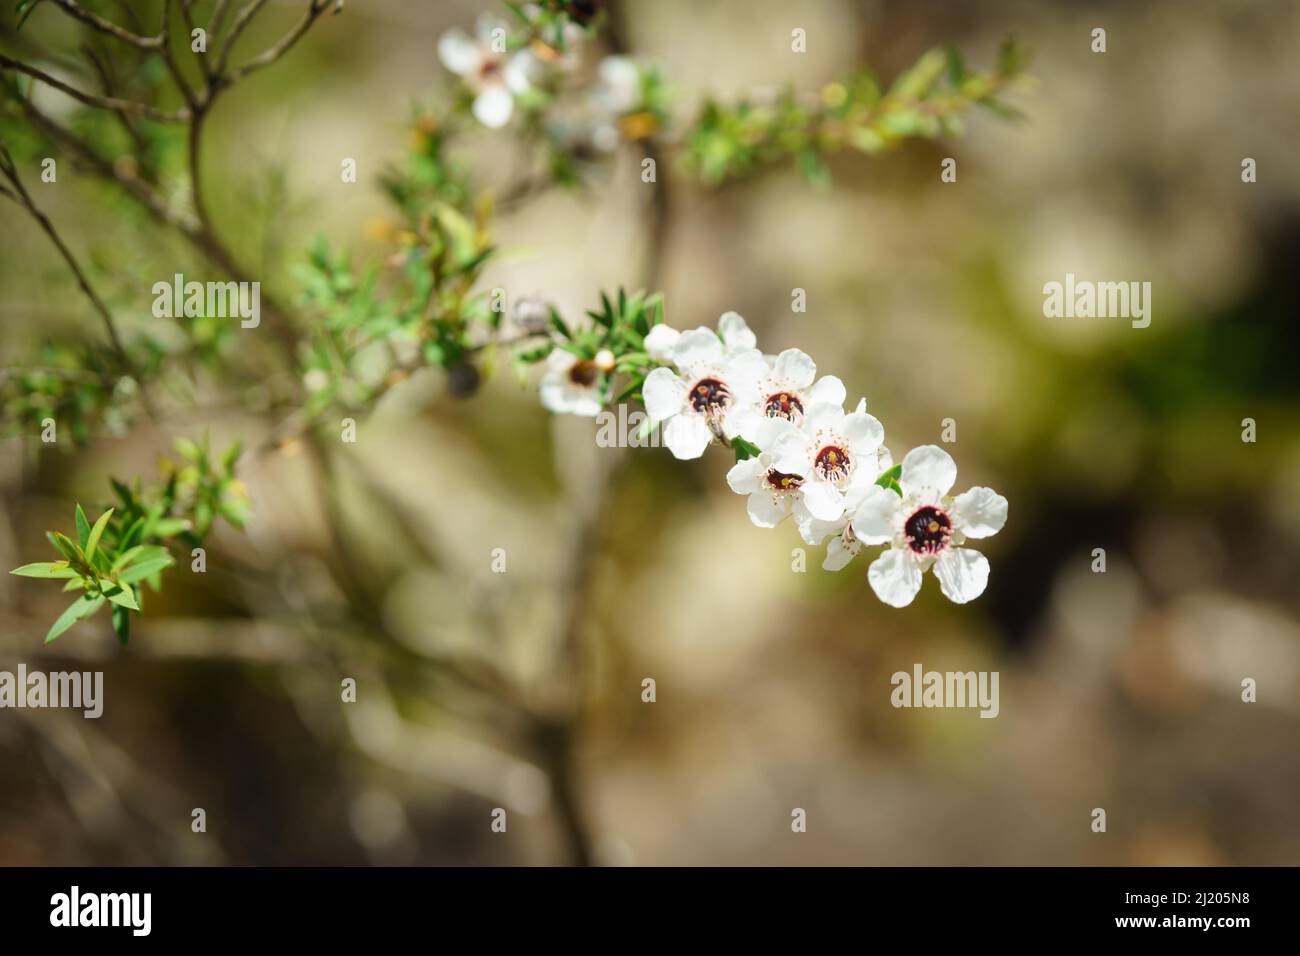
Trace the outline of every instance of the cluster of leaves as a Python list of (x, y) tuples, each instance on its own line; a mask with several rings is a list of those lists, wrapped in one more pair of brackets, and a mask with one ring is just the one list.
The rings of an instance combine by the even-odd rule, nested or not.
[(200, 546), (218, 515), (241, 529), (249, 517), (247, 492), (234, 474), (241, 448), (237, 443), (216, 459), (204, 445), (180, 438), (175, 444), (181, 462), (163, 461), (163, 483), (146, 491), (111, 481), (119, 501), (90, 523), (80, 503), (75, 508), (75, 540), (55, 530), (46, 534), (62, 560), (23, 565), (10, 572), (18, 576), (65, 580), (64, 591), (82, 592), (58, 617), (45, 636), (46, 644), (56, 639), (76, 623), (90, 617), (106, 605), (111, 607), (112, 627), (124, 645), (129, 639), (132, 613), (141, 612), (144, 583), (157, 593), (161, 586), (161, 572), (175, 564), (166, 544), (176, 539), (191, 547)]
[(992, 70), (971, 73), (955, 50), (930, 50), (885, 89), (866, 71), (825, 87), (811, 103), (788, 89), (770, 102), (756, 103), (746, 100), (729, 107), (709, 99), (685, 137), (685, 162), (706, 184), (715, 185), (744, 177), (772, 164), (792, 158), (802, 173), (815, 185), (829, 184), (825, 156), (848, 147), (867, 154), (877, 154), (909, 138), (961, 134), (964, 114), (979, 105), (1012, 119), (1018, 114), (999, 99), (999, 94), (1024, 73), (1028, 60), (1023, 50), (1013, 39), (1003, 43)]
[(603, 403), (641, 400), (641, 389), (647, 375), (656, 364), (645, 350), (644, 338), (654, 326), (665, 321), (662, 295), (637, 291), (630, 294), (620, 287), (614, 299), (602, 291), (600, 309), (586, 311), (590, 323), (574, 330), (553, 307), (549, 312), (555, 338), (543, 345), (516, 353), (514, 362), (521, 367), (541, 362), (556, 348), (570, 352), (580, 360), (592, 362), (602, 353), (608, 353), (612, 361), (607, 369), (600, 369), (600, 393)]
[[(59, 444), (68, 449), (83, 445), (102, 427), (114, 435), (127, 432), (141, 412), (140, 391), (165, 378), (185, 374), (190, 364), (215, 365), (224, 333), (205, 338), (191, 331), (193, 320), (181, 320), (183, 348), (178, 349), (145, 332), (134, 336), (127, 347), (130, 369), (124, 368), (120, 357), (104, 343), (93, 341), (78, 343), (41, 343), (30, 365), (0, 369), (0, 438), (41, 433), (50, 419), (57, 423)], [(229, 329), (231, 322), (224, 319), (211, 323)]]
[(38, 350), (35, 363), (29, 366), (8, 368), (0, 371), (0, 407), (3, 411), (3, 435), (38, 434), (49, 419), (61, 424), (78, 444), (87, 440), (94, 424), (104, 416), (116, 417), (109, 426), (121, 425), (124, 414), (119, 400), (135, 386), (132, 380), (120, 374), (116, 357), (107, 349), (98, 345), (60, 345), (45, 343)]
[(371, 261), (358, 272), (346, 252), (332, 254), (325, 239), (319, 237), (295, 276), (302, 289), (301, 303), (322, 317), (303, 353), (303, 366), (312, 396), (308, 407), (315, 409), (337, 402), (350, 407), (363, 405), (411, 368), (424, 364), (452, 369), (461, 365), (483, 335), (474, 329), (497, 330), (502, 315), (475, 286), (494, 249), (487, 226), (490, 204), (475, 197), (467, 176), (444, 155), (449, 131), (426, 114), (415, 121), (412, 147), (405, 168), (388, 170), (381, 183), (397, 210), (397, 222), (381, 221), (372, 232), (394, 250), (383, 263)]

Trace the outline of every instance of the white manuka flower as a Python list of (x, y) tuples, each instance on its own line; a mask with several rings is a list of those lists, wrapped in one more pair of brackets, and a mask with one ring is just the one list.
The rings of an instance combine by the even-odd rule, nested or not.
[(596, 417), (603, 408), (602, 388), (606, 374), (614, 367), (615, 361), (611, 352), (603, 350), (591, 359), (582, 359), (567, 350), (557, 348), (548, 355), (547, 367), (540, 384), (541, 403), (549, 410), (556, 413)]
[(803, 421), (806, 409), (820, 403), (842, 406), (847, 395), (842, 381), (834, 376), (825, 376), (816, 382), (816, 365), (810, 357), (799, 349), (790, 348), (773, 357), (768, 357), (769, 371), (760, 382), (758, 401), (752, 408), (744, 412), (741, 425), (741, 436), (761, 447), (766, 447), (755, 436), (766, 419), (785, 419), (798, 424)]
[(532, 78), (541, 63), (531, 51), (524, 50), (511, 55), (502, 51), (504, 32), (494, 35), (495, 30), (505, 30), (500, 21), (489, 17), (479, 18), (475, 38), (457, 26), (443, 34), (438, 43), (438, 56), (450, 71), (457, 74), (476, 95), (472, 108), (473, 115), (487, 127), (495, 129), (505, 126), (513, 113), (514, 96), (528, 91), (532, 85)]
[(999, 532), (1007, 519), (1008, 501), (987, 487), (975, 487), (954, 498), (948, 494), (956, 479), (956, 464), (948, 453), (935, 445), (915, 447), (903, 460), (898, 481), (903, 495), (875, 486), (866, 494), (851, 521), (854, 535), (865, 544), (890, 544), (870, 566), (867, 578), (881, 601), (897, 608), (910, 604), (922, 585), (922, 573), (932, 566), (945, 596), (956, 603), (965, 603), (981, 595), (987, 584), (990, 564), (980, 552), (961, 546), (967, 538), (984, 538)]
[(671, 360), (679, 372), (663, 367), (656, 368), (646, 377), (642, 389), (647, 414), (655, 424), (666, 423), (662, 433), (663, 440), (677, 459), (699, 458), (713, 437), (727, 442), (738, 434), (736, 411), (750, 406), (755, 399), (758, 379), (766, 372), (766, 364), (757, 348), (732, 352), (724, 346), (724, 340), (708, 328), (698, 328), (680, 334), (672, 349)]
[(757, 345), (756, 336), (748, 326), (744, 318), (734, 311), (729, 311), (720, 316), (717, 329), (717, 334), (723, 344), (725, 351), (730, 354), (755, 349)]
[(773, 465), (780, 472), (802, 478), (802, 502), (812, 517), (825, 521), (838, 521), (845, 513), (850, 496), (858, 494), (860, 489), (873, 484), (882, 470), (880, 462), (888, 459), (888, 452), (882, 448), (884, 429), (877, 419), (861, 409), (847, 415), (840, 404), (817, 403), (806, 409), (801, 427), (781, 437), (773, 448)]
[[(796, 525), (803, 540), (811, 546), (818, 546), (829, 537), (826, 554), (821, 568), (828, 571), (838, 571), (846, 567), (861, 550), (862, 543), (853, 532), (851, 519), (859, 506), (874, 485), (857, 484), (845, 491), (845, 513), (836, 521), (825, 521), (812, 516), (800, 500), (796, 502), (793, 509)], [(888, 448), (881, 447), (877, 466), (882, 472), (891, 468), (892, 460)], [(862, 411), (864, 406), (860, 403), (858, 411)]]
[[(697, 330), (713, 334), (721, 341), (725, 354), (731, 354), (756, 349), (756, 337), (739, 313), (727, 312), (720, 316), (717, 333), (702, 326)], [(672, 364), (674, 360), (674, 351), (682, 333), (664, 323), (659, 323), (653, 327), (644, 339), (644, 346), (647, 353), (653, 360)]]
[(676, 344), (681, 335), (680, 331), (664, 323), (660, 323), (655, 325), (645, 337), (644, 342), (644, 348), (651, 359), (660, 362), (671, 362)]
[[(727, 473), (727, 481), (734, 493), (748, 495), (747, 510), (751, 520), (757, 527), (768, 528), (774, 527), (795, 509), (802, 511), (800, 504), (802, 478), (782, 473), (773, 468), (771, 451), (763, 451), (757, 456), (737, 462)], [(754, 440), (760, 447), (773, 448), (783, 434), (795, 430), (794, 424), (786, 419), (772, 418), (762, 422)]]

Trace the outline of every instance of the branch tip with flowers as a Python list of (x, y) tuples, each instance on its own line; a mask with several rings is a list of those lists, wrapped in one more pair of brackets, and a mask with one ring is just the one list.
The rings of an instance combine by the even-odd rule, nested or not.
[(964, 604), (984, 592), (989, 574), (988, 560), (966, 542), (996, 534), (1007, 520), (1008, 501), (990, 489), (978, 486), (953, 497), (957, 466), (945, 450), (931, 444), (911, 450), (895, 465), (880, 421), (866, 411), (865, 398), (847, 413), (845, 384), (832, 374), (818, 378), (814, 360), (796, 347), (765, 356), (743, 317), (732, 311), (721, 316), (716, 327), (680, 331), (664, 324), (661, 298), (619, 292), (616, 307), (602, 295), (602, 310), (587, 313), (592, 324), (576, 334), (553, 312), (554, 341), (519, 357), (521, 361), (547, 365), (540, 388), (541, 403), (553, 412), (596, 417), (611, 403), (640, 398), (647, 412), (646, 428), (661, 428), (663, 442), (676, 459), (698, 459), (712, 443), (730, 447), (737, 460), (726, 476), (731, 490), (746, 497), (749, 517), (758, 528), (774, 528), (791, 515), (802, 539), (813, 547), (829, 540), (823, 569), (841, 571), (865, 547), (887, 545), (869, 566), (868, 581), (881, 601), (897, 608), (910, 604), (920, 590), (923, 572), (932, 569), (946, 598)]
[[(893, 462), (880, 424), (861, 403), (846, 412), (846, 387), (796, 348), (765, 357), (742, 317), (727, 312), (714, 329), (668, 327), (659, 293), (618, 291), (573, 323), (540, 296), (517, 297), (510, 308), (481, 278), (499, 250), (491, 234), (492, 215), (526, 203), (549, 188), (582, 186), (622, 148), (675, 159), (674, 170), (716, 188), (789, 161), (818, 187), (829, 184), (828, 157), (844, 150), (873, 156), (908, 139), (955, 135), (976, 106), (1013, 116), (1003, 97), (1023, 78), (1025, 54), (1009, 41), (990, 70), (970, 72), (955, 51), (930, 51), (887, 86), (862, 69), (811, 94), (788, 91), (678, 109), (659, 71), (624, 52), (602, 3), (588, 0), (507, 3), (502, 16), (484, 15), (473, 30), (452, 28), (430, 50), (454, 80), (449, 108), (416, 110), (408, 159), (380, 179), (396, 213), (367, 230), (384, 253), (356, 267), (350, 255), (320, 236), (289, 277), (297, 295), (263, 296), (272, 335), (237, 331), (213, 315), (177, 314), (168, 335), (120, 327), (68, 243), (23, 191), (17, 168), (53, 153), (67, 157), (87, 181), (101, 183), (228, 280), (249, 278), (209, 215), (201, 185), (204, 124), (224, 90), (290, 55), (324, 12), (344, 4), (307, 0), (301, 16), (279, 40), (232, 67), (236, 48), (266, 4), (215, 2), (208, 25), (211, 53), (178, 59), (171, 48), (175, 14), (189, 30), (198, 5), (164, 0), (156, 31), (144, 28), (133, 10), (123, 27), (71, 0), (52, 3), (86, 32), (84, 76), (72, 75), (24, 35), (5, 30), (0, 63), (4, 196), (25, 208), (55, 243), (104, 326), (108, 338), (43, 344), (31, 363), (0, 371), (0, 397), (8, 435), (28, 434), (53, 418), (81, 444), (104, 428), (121, 435), (149, 412), (160, 427), (196, 403), (198, 379), (222, 381), (249, 412), (272, 419), (255, 453), (267, 455), (304, 437), (322, 443), (324, 425), (336, 411), (364, 411), (419, 369), (441, 369), (451, 394), (469, 398), (504, 350), (520, 372), (541, 364), (540, 401), (553, 412), (592, 416), (613, 404), (640, 400), (674, 457), (697, 458), (711, 444), (727, 445), (737, 460), (727, 477), (757, 526), (772, 527), (789, 515), (808, 544), (829, 543), (824, 568), (841, 569), (864, 547), (886, 545), (867, 573), (873, 589), (889, 605), (908, 604), (931, 567), (951, 600), (968, 601), (984, 590), (989, 564), (965, 542), (994, 533), (1006, 518), (1006, 500), (985, 488), (951, 496), (955, 467), (944, 451), (927, 445)], [(61, 560), (25, 565), (13, 573), (59, 579), (84, 592), (59, 619), (47, 640), (107, 605), (123, 641), (143, 601), (141, 583), (159, 583), (174, 541), (198, 546), (217, 515), (239, 527), (247, 517), (247, 496), (235, 475), (238, 449), (214, 459), (204, 447), (181, 442), (182, 463), (147, 493), (114, 483), (117, 500), (91, 525), (78, 507), (77, 536), (51, 535)], [(476, 127), (514, 142), (523, 170), (508, 183), (483, 186), (452, 158), (451, 146)], [(72, 97), (57, 113), (35, 93), (43, 85)], [(21, 0), (17, 28), (45, 3)]]

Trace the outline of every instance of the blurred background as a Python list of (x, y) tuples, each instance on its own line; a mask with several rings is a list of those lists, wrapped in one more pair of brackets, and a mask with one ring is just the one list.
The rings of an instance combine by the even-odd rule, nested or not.
[[(503, 365), (471, 400), (449, 398), (444, 374), (427, 370), (386, 395), (353, 445), (325, 467), (293, 448), (243, 465), (256, 516), (245, 535), (224, 527), (211, 543), (206, 576), (179, 569), (122, 649), (102, 616), (41, 647), (62, 596), (42, 582), (0, 577), (0, 670), (104, 670), (104, 717), (59, 711), (0, 711), (0, 864), (459, 864), (1300, 864), (1300, 599), (1300, 411), (1294, 273), (1300, 250), (1300, 71), (1286, 68), (1300, 39), (1300, 6), (1280, 3), (779, 2), (627, 3), (620, 29), (633, 57), (660, 67), (684, 118), (697, 100), (789, 85), (812, 91), (864, 63), (886, 81), (932, 46), (952, 43), (981, 68), (1009, 33), (1031, 48), (1037, 86), (1012, 98), (1024, 122), (975, 113), (963, 139), (910, 143), (876, 160), (846, 153), (832, 160), (833, 189), (818, 192), (787, 166), (722, 189), (707, 189), (661, 162), (670, 197), (656, 281), (671, 325), (687, 329), (739, 310), (769, 353), (799, 346), (882, 420), (896, 458), (957, 422), (958, 489), (985, 483), (1011, 500), (1007, 528), (984, 545), (993, 573), (985, 596), (958, 608), (928, 579), (913, 607), (893, 611), (869, 591), (865, 557), (832, 575), (809, 547), (806, 574), (791, 571), (796, 529), (758, 530), (724, 480), (729, 453), (678, 463), (663, 449), (598, 449), (591, 420), (554, 419)], [(207, 184), (218, 226), (279, 287), (320, 230), (363, 256), (383, 253), (369, 236), (387, 209), (374, 177), (407, 148), (411, 100), (429, 100), (448, 84), (435, 52), (440, 33), (496, 5), (368, 0), (322, 20), (285, 61), (234, 90), (211, 118)], [(542, 295), (577, 316), (605, 289), (646, 284), (645, 192), (637, 147), (624, 147), (577, 192), (552, 191), (498, 217), (489, 285)], [(175, 433), (258, 440), (268, 423), (237, 410), (177, 411), (163, 426), (100, 436), (72, 455), (17, 437), (0, 448), (0, 556), (6, 568), (47, 558), (43, 530), (70, 526), (73, 501), (104, 500), (108, 476), (148, 475)], [(22, 364), (43, 339), (99, 330), (53, 248), (16, 205), (0, 205), (3, 365)], [(107, 194), (64, 175), (40, 197), (74, 248), (96, 264), (125, 323), (152, 323), (148, 283), (179, 270), (173, 241), (144, 242)], [(999, 670), (1001, 714), (891, 708), (890, 676), (919, 662), (928, 670)], [(1043, 318), (1043, 285), (1070, 272), (1082, 279), (1152, 282), (1153, 321)], [(497, 134), (482, 133), (457, 148), (481, 183), (505, 183), (510, 162)], [(297, 15), (291, 3), (271, 3), (261, 39), (278, 37)], [(73, 27), (39, 15), (32, 25), (75, 46)], [(361, 183), (338, 183), (340, 156), (357, 158)], [(957, 158), (957, 183), (939, 182), (943, 158)], [(789, 52), (793, 28), (807, 30), (808, 53)], [(1093, 28), (1107, 29), (1107, 53), (1090, 52)], [(1242, 679), (1258, 681), (1258, 703), (1241, 702)], [(790, 311), (792, 289), (807, 290), (807, 313)], [(1241, 182), (1244, 157), (1258, 162), (1258, 183)], [(791, 833), (792, 809), (807, 811), (807, 833)], [(492, 573), (492, 549), (506, 549), (507, 573)], [(1095, 807), (1107, 810), (1107, 833), (1090, 831)], [(345, 677), (357, 680), (357, 702), (340, 702)], [(507, 810), (507, 832), (491, 831), (493, 808)], [(1242, 442), (1242, 419), (1257, 421), (1258, 441)], [(189, 829), (196, 807), (207, 812), (206, 834)], [(656, 680), (657, 701), (642, 702), (642, 679)], [(1093, 573), (1093, 548), (1106, 549), (1106, 573)]]

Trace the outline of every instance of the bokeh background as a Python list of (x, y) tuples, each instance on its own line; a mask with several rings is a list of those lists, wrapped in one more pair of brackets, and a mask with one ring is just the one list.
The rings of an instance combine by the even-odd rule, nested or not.
[[(1300, 860), (1299, 444), (1295, 264), (1300, 254), (1299, 7), (1289, 3), (729, 2), (627, 4), (622, 33), (636, 58), (661, 67), (684, 117), (698, 98), (792, 85), (810, 91), (866, 62), (887, 80), (932, 46), (954, 43), (979, 67), (1012, 32), (1033, 51), (1036, 85), (1014, 96), (1024, 122), (978, 114), (961, 140), (911, 143), (878, 159), (836, 157), (831, 191), (817, 191), (787, 167), (714, 191), (662, 163), (672, 191), (657, 283), (675, 327), (710, 324), (731, 308), (747, 317), (768, 353), (796, 345), (868, 400), (897, 456), (957, 421), (958, 488), (987, 483), (1010, 498), (1010, 522), (984, 549), (994, 569), (987, 594), (967, 607), (946, 603), (932, 578), (905, 612), (876, 601), (861, 558), (841, 573), (792, 569), (795, 529), (757, 530), (725, 483), (726, 452), (683, 464), (661, 449), (598, 449), (591, 421), (551, 419), (505, 366), (469, 401), (450, 398), (441, 372), (426, 371), (387, 395), (321, 482), (318, 462), (291, 451), (250, 461), (243, 471), (257, 515), (247, 534), (219, 533), (203, 577), (180, 569), (122, 650), (103, 617), (41, 647), (61, 595), (42, 582), (0, 578), (0, 669), (103, 669), (107, 707), (98, 722), (60, 711), (0, 711), (0, 863), (465, 864), (1297, 864)], [(219, 225), (271, 286), (293, 290), (289, 267), (320, 230), (367, 256), (386, 204), (373, 178), (406, 148), (410, 103), (446, 89), (436, 38), (489, 4), (367, 0), (322, 21), (286, 61), (235, 90), (212, 118), (208, 186)], [(594, 304), (599, 290), (645, 283), (646, 210), (637, 149), (627, 147), (576, 192), (552, 192), (500, 217), (490, 284), (548, 297), (570, 315)], [(108, 475), (148, 474), (173, 433), (259, 438), (268, 423), (236, 410), (177, 408), (163, 427), (102, 436), (72, 455), (20, 437), (0, 448), (0, 557), (6, 567), (46, 558), (42, 530), (69, 526), (73, 500), (103, 500)], [(75, 248), (93, 260), (125, 322), (152, 323), (148, 282), (180, 270), (175, 242), (140, 235), (109, 196), (67, 174), (40, 196)], [(95, 334), (96, 322), (38, 229), (11, 203), (0, 207), (3, 365), (20, 365), (44, 337)], [(1001, 715), (891, 708), (890, 675), (920, 662), (928, 669), (1000, 671)], [(1144, 330), (1118, 319), (1044, 319), (1041, 286), (1064, 276), (1153, 283), (1153, 323)], [(510, 159), (498, 135), (481, 134), (457, 148), (482, 183), (505, 183)], [(286, 1), (257, 27), (269, 41), (296, 15)], [(338, 183), (340, 156), (357, 157), (362, 183)], [(43, 35), (75, 45), (75, 31), (46, 16)], [(808, 30), (808, 54), (790, 53), (792, 28)], [(340, 702), (341, 678), (358, 680), (357, 703)], [(958, 182), (941, 184), (939, 164), (957, 158)], [(189, 831), (193, 807), (207, 810), (207, 834)], [(1242, 158), (1258, 161), (1258, 183), (1241, 182)], [(508, 573), (492, 574), (491, 549), (506, 549)], [(1107, 833), (1090, 831), (1092, 808), (1107, 809)], [(807, 833), (790, 832), (793, 808), (807, 810)], [(1108, 32), (1107, 53), (1089, 51), (1096, 26)], [(489, 829), (495, 807), (508, 810), (506, 834)], [(807, 290), (807, 313), (790, 311), (793, 288)], [(1245, 677), (1258, 681), (1258, 703), (1241, 702)], [(643, 678), (657, 680), (657, 702), (641, 702)], [(1245, 417), (1257, 420), (1258, 442), (1240, 440)], [(1107, 571), (1092, 573), (1092, 549), (1106, 549)]]

